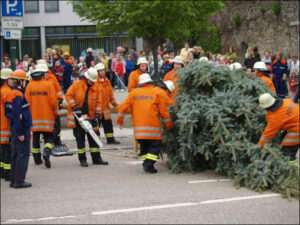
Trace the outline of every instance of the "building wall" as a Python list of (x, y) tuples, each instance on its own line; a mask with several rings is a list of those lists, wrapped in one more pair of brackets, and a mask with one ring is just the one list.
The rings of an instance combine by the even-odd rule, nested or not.
[[(281, 1), (281, 14), (277, 17), (271, 9), (271, 5), (273, 1), (224, 1), (224, 10), (210, 20), (219, 28), (220, 39), (222, 46), (222, 53), (226, 53), (230, 45), (232, 45), (239, 55), (239, 60), (242, 61), (243, 57), (242, 42), (246, 43), (249, 47), (253, 47), (257, 46), (261, 55), (263, 54), (264, 50), (270, 50), (271, 54), (275, 54), (278, 50), (282, 50), (286, 53), (298, 55), (299, 54), (298, 45), (298, 26), (291, 25), (291, 22), (297, 21), (297, 12), (296, 1)], [(233, 13), (240, 13), (240, 27), (236, 28), (232, 21), (232, 17)], [(264, 6), (266, 10), (265, 15), (260, 12), (260, 6)]]
[(70, 1), (58, 1), (59, 3), (59, 12), (45, 12), (45, 2), (43, 1), (39, 1), (39, 13), (25, 13), (24, 11), (24, 27), (34, 27), (55, 26), (75, 26), (94, 25), (94, 24), (86, 20), (81, 21), (81, 20), (78, 15), (74, 12), (73, 11), (73, 7)]

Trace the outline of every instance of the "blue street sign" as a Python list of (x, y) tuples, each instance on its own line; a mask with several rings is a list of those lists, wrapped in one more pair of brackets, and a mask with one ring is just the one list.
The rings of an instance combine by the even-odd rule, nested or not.
[(8, 37), (11, 37), (11, 32), (10, 31), (6, 31), (6, 35), (4, 36)]
[(21, 0), (2, 0), (2, 17), (23, 17), (23, 1)]

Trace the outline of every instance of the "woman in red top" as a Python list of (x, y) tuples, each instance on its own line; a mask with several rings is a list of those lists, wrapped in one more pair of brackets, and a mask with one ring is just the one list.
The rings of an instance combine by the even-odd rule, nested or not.
[(118, 85), (117, 91), (123, 92), (124, 90), (124, 64), (123, 64), (121, 59), (119, 58), (118, 57), (118, 61), (116, 66), (115, 73), (118, 77), (117, 82), (117, 87)]
[(63, 76), (63, 72), (64, 70), (60, 63), (60, 61), (56, 61), (55, 64), (55, 68), (54, 66), (53, 73), (55, 74), (58, 81), (62, 88), (63, 77), (62, 74)]
[(296, 71), (292, 71), (290, 75), (290, 78), (288, 80), (289, 85), (291, 94), (291, 100), (294, 101), (295, 93), (296, 95), (297, 86), (299, 85), (299, 81), (297, 81), (297, 73)]

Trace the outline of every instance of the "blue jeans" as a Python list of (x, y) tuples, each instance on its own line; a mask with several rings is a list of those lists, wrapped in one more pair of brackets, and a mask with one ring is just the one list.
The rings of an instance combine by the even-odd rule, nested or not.
[[(117, 85), (119, 90), (124, 89), (124, 85), (123, 87), (124, 81), (124, 76), (117, 76), (121, 79), (116, 78), (117, 80)], [(120, 80), (121, 80), (123, 84), (121, 84)]]

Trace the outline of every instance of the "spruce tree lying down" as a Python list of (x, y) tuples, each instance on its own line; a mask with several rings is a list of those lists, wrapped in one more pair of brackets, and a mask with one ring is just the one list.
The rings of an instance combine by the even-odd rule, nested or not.
[(272, 144), (261, 149), (257, 143), (266, 125), (265, 113), (267, 112), (258, 105), (258, 96), (267, 92), (274, 94), (257, 78), (253, 79), (248, 77), (243, 70), (227, 71), (220, 67), (216, 67), (210, 63), (197, 61), (189, 66), (180, 70), (178, 83), (180, 89), (175, 106), (169, 108), (174, 125), (173, 129), (164, 133), (164, 151), (168, 156), (168, 165), (172, 172), (176, 173), (187, 170), (193, 172), (211, 169), (222, 174), (226, 174), (233, 179), (236, 187), (246, 187), (261, 192), (267, 189), (280, 193), (286, 197), (294, 197), (299, 198), (299, 173), (298, 168), (288, 163), (289, 158), (284, 156), (279, 150), (280, 146), (279, 134), (274, 138)]

